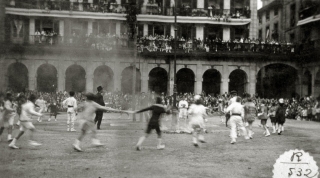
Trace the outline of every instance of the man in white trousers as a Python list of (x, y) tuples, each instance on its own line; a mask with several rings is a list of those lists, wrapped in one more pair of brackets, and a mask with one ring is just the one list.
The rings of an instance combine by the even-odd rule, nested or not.
[(74, 123), (76, 118), (77, 112), (77, 100), (74, 98), (75, 92), (71, 91), (69, 93), (69, 98), (68, 98), (62, 102), (64, 103), (62, 103), (64, 107), (67, 107), (67, 131), (73, 131), (71, 132), (77, 131), (74, 128)]
[(229, 122), (231, 127), (230, 134), (231, 140), (231, 144), (232, 144), (236, 143), (237, 133), (237, 126), (241, 132), (242, 131), (243, 136), (244, 134), (245, 139), (249, 139), (249, 138), (246, 131), (243, 120), (244, 116), (244, 108), (241, 104), (241, 98), (237, 96), (236, 101), (237, 102), (233, 102), (231, 105), (230, 104), (226, 110), (226, 112), (230, 112), (231, 117), (230, 118)]

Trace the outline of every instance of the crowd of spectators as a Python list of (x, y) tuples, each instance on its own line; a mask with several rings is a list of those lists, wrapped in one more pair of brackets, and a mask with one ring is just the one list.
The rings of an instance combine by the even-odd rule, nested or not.
[(129, 35), (125, 33), (120, 34), (120, 36), (115, 34), (105, 33), (101, 33), (96, 35), (92, 33), (90, 35), (84, 34), (79, 34), (75, 32), (72, 32), (72, 35), (68, 38), (60, 36), (60, 35), (53, 31), (46, 31), (42, 30), (41, 33), (38, 29), (33, 36), (34, 42), (36, 44), (51, 44), (49, 45), (61, 44), (63, 43), (69, 46), (78, 46), (89, 47), (100, 50), (104, 50), (109, 51), (117, 47), (128, 47), (128, 41)]
[[(285, 41), (268, 40), (265, 42), (259, 39), (242, 38), (233, 40), (225, 41), (218, 37), (214, 39), (206, 37), (204, 40), (193, 38), (195, 39), (187, 38), (177, 36), (177, 46), (178, 50), (182, 50), (187, 53), (194, 51), (216, 52), (221, 51), (232, 51), (255, 52), (282, 53), (286, 54), (295, 52), (295, 45), (292, 44)], [(153, 36), (152, 35), (140, 37), (138, 41), (141, 52), (145, 49), (152, 53), (157, 51), (170, 53), (174, 46), (174, 37), (170, 36), (158, 35), (157, 34)]]
[[(119, 91), (114, 92), (105, 92), (103, 96), (106, 106), (118, 109), (126, 110), (130, 110), (134, 107), (136, 109), (140, 109), (148, 106), (154, 104), (156, 96), (160, 96), (162, 99), (162, 104), (168, 106), (173, 106), (173, 95), (166, 95), (165, 93), (157, 94), (155, 92), (147, 93), (142, 93), (134, 97), (129, 94), (125, 94)], [(305, 120), (309, 120), (320, 121), (320, 97), (316, 98), (311, 96), (308, 97), (284, 99), (284, 103), (287, 109), (287, 119)], [(28, 91), (26, 92), (22, 93), (28, 97), (31, 94), (35, 94), (36, 96), (41, 97), (46, 101), (48, 110), (48, 106), (55, 103), (57, 106), (59, 111), (63, 112), (67, 110), (62, 106), (62, 102), (69, 96), (68, 92), (54, 92), (50, 93), (33, 91)], [(226, 108), (231, 97), (231, 95), (227, 93), (219, 95), (201, 93), (203, 104), (208, 107), (211, 114), (218, 113), (218, 106), (222, 104), (223, 107)], [(269, 108), (274, 105), (277, 105), (279, 98), (267, 99), (261, 98), (254, 94), (251, 98), (258, 108), (263, 101)], [(194, 99), (194, 93), (177, 93), (177, 106), (180, 100), (185, 99), (189, 104), (193, 103)], [(85, 101), (85, 97), (84, 93), (78, 92), (75, 96), (76, 99), (80, 104)], [(245, 103), (250, 94), (245, 93), (241, 95), (242, 99), (242, 103)], [(19, 93), (10, 92), (14, 94), (12, 96), (18, 97)]]

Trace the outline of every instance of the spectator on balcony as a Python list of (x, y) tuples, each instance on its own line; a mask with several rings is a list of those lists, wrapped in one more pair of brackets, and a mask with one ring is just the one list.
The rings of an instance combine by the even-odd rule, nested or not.
[(236, 18), (238, 18), (239, 20), (240, 16), (241, 16), (239, 11), (237, 11), (236, 14)]
[(41, 42), (41, 34), (38, 29), (35, 33), (34, 38), (35, 36), (35, 43), (37, 40), (40, 44)]

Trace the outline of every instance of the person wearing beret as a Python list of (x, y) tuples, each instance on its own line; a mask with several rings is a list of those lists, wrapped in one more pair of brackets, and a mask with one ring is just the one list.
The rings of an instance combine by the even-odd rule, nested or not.
[[(98, 88), (97, 86), (97, 90), (98, 92), (95, 97), (95, 102), (102, 106), (106, 106), (105, 105), (102, 93), (103, 93), (103, 89), (100, 85)], [(103, 115), (103, 111), (98, 110), (97, 109), (95, 118), (94, 120), (96, 125), (97, 123), (97, 129), (100, 130), (100, 126), (102, 121)]]

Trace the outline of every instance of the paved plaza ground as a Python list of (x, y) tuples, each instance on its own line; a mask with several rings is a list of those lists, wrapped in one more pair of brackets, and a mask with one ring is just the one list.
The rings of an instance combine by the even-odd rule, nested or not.
[[(302, 149), (312, 155), (316, 162), (320, 163), (320, 122), (287, 120), (284, 133), (280, 136), (273, 134), (269, 137), (264, 137), (262, 128), (258, 127), (258, 122), (254, 122), (254, 137), (251, 141), (239, 137), (235, 145), (230, 145), (229, 130), (222, 124), (217, 116), (210, 117), (207, 126), (209, 132), (205, 136), (207, 143), (201, 144), (199, 148), (195, 148), (191, 142), (191, 134), (163, 134), (165, 150), (156, 150), (156, 133), (152, 134), (144, 143), (142, 151), (136, 151), (134, 147), (139, 137), (143, 134), (146, 123), (123, 119), (117, 119), (119, 114), (105, 114), (101, 130), (98, 131), (98, 138), (107, 145), (97, 148), (91, 146), (90, 137), (86, 137), (82, 145), (84, 152), (75, 152), (71, 145), (80, 132), (67, 132), (65, 115), (58, 115), (58, 121), (44, 121), (40, 123), (34, 121), (35, 125), (38, 130), (34, 138), (44, 145), (36, 149), (30, 148), (27, 143), (27, 137), (23, 136), (16, 145), (22, 148), (15, 150), (9, 149), (6, 140), (7, 133), (5, 129), (0, 145), (0, 178), (22, 177), (33, 178), (37, 177), (78, 178), (108, 178), (112, 177), (121, 178), (129, 177), (144, 178), (158, 177), (164, 178), (171, 177), (178, 178), (182, 177), (189, 178), (203, 177), (230, 178), (271, 178), (273, 167), (277, 158), (286, 151), (293, 149)], [(17, 129), (13, 133), (16, 135)]]

